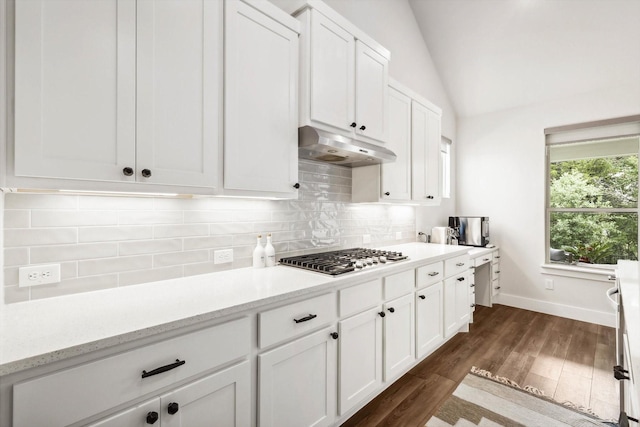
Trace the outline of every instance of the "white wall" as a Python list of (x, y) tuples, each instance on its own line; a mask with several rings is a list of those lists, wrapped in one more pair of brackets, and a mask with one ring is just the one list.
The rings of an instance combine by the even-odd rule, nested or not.
[[(612, 282), (583, 280), (542, 274), (541, 266), (544, 262), (545, 250), (544, 226), (545, 222), (545, 143), (543, 128), (631, 115), (640, 114), (640, 83), (637, 87), (618, 87), (537, 105), (467, 118), (460, 118), (458, 122), (458, 215), (489, 215), (492, 241), (501, 247), (501, 283), (503, 294), (502, 301), (508, 304), (564, 316), (611, 325), (614, 319), (605, 298), (605, 292)], [(553, 278), (555, 290), (545, 290), (544, 283), (545, 278)]]

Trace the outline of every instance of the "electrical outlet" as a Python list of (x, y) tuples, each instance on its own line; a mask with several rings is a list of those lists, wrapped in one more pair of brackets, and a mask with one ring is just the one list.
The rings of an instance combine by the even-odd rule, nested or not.
[(363, 244), (370, 244), (371, 242), (371, 235), (369, 234), (364, 234), (363, 237)]
[(396, 237), (395, 235), (396, 240), (401, 240), (402, 238), (402, 232), (396, 232)]
[(214, 264), (216, 264), (229, 263), (233, 261), (233, 249), (227, 249), (223, 250), (218, 250), (214, 251)]
[(32, 286), (56, 283), (60, 283), (60, 264), (52, 264), (50, 265), (39, 265), (19, 268), (19, 287), (28, 287)]
[(553, 290), (554, 288), (554, 284), (553, 279), (545, 279), (545, 289), (549, 290)]

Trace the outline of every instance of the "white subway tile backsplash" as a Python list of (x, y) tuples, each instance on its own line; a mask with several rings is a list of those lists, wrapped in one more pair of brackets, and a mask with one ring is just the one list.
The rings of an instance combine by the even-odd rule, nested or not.
[(108, 227), (85, 227), (79, 228), (78, 240), (82, 243), (96, 242), (119, 241), (136, 240), (153, 239), (153, 226), (110, 226)]
[[(269, 200), (207, 197), (159, 197), (66, 195), (10, 193), (6, 195), (4, 217), (5, 302), (9, 303), (161, 280), (250, 266), (257, 234), (262, 234), (264, 244), (267, 232), (272, 234), (277, 258), (350, 247), (362, 246), (362, 234), (371, 234), (371, 247), (397, 243), (394, 233), (399, 232), (410, 241), (415, 233), (415, 207), (408, 206), (351, 204), (351, 168), (303, 160), (299, 164), (300, 191), (298, 200)], [(61, 263), (62, 283), (31, 288), (18, 288), (18, 267), (51, 262)], [(213, 251), (222, 248), (234, 249), (234, 262), (225, 264), (213, 264)]]
[(154, 238), (158, 238), (183, 237), (198, 236), (207, 235), (210, 227), (206, 224), (188, 224), (186, 225), (160, 225), (154, 227)]
[(126, 242), (119, 243), (119, 255), (122, 256), (142, 254), (150, 254), (168, 252), (174, 252), (182, 250), (183, 243), (181, 239), (164, 239), (162, 240), (149, 240)]
[(153, 264), (151, 255), (142, 255), (138, 256), (122, 257), (113, 258), (90, 260), (83, 260), (78, 262), (78, 276), (93, 276), (108, 273), (115, 273), (136, 270), (151, 269)]
[(163, 267), (175, 265), (180, 265), (205, 262), (209, 260), (209, 250), (192, 250), (192, 251), (158, 254), (153, 256), (153, 267)]
[(31, 215), (31, 227), (57, 227), (80, 226), (103, 225), (117, 225), (117, 213), (114, 211), (97, 211), (85, 210), (81, 211), (49, 210), (34, 210)]
[(32, 264), (78, 260), (112, 257), (117, 256), (117, 243), (96, 243), (94, 244), (60, 245), (53, 246), (33, 247), (30, 250), (30, 260)]
[(124, 211), (119, 213), (119, 225), (137, 225), (160, 224), (179, 224), (183, 223), (183, 215), (182, 211)]
[(77, 228), (68, 228), (27, 229), (6, 229), (4, 233), (4, 243), (6, 248), (17, 247), (49, 245), (54, 245), (70, 243), (77, 243)]
[(4, 229), (15, 228), (26, 228), (30, 227), (31, 210), (5, 210), (4, 215)]

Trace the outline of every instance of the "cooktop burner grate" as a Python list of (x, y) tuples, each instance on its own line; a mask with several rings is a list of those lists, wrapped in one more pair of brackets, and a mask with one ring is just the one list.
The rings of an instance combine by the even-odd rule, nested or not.
[(353, 248), (349, 249), (283, 258), (280, 259), (280, 264), (309, 270), (331, 275), (338, 275), (367, 268), (408, 259), (408, 257), (399, 252), (362, 248)]

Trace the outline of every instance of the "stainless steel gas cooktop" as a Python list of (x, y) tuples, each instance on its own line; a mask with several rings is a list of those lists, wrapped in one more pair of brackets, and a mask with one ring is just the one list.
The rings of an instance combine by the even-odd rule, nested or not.
[(353, 248), (349, 249), (284, 258), (279, 259), (280, 264), (309, 270), (331, 275), (338, 275), (351, 272), (408, 259), (408, 257), (399, 252), (362, 248)]

